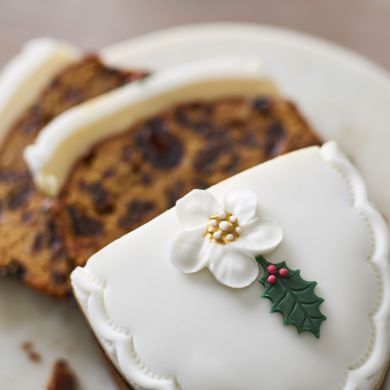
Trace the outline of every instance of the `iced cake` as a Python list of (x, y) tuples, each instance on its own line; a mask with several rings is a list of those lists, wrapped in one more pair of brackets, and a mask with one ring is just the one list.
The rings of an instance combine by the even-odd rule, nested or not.
[(256, 166), (204, 190), (193, 190), (179, 200), (175, 207), (110, 244), (90, 258), (85, 267), (76, 269), (72, 274), (74, 292), (85, 315), (106, 353), (129, 384), (136, 389), (186, 390), (317, 389), (373, 389), (379, 386), (389, 353), (390, 280), (388, 231), (384, 220), (368, 201), (365, 186), (358, 172), (334, 143), (330, 142), (321, 147), (309, 147)]

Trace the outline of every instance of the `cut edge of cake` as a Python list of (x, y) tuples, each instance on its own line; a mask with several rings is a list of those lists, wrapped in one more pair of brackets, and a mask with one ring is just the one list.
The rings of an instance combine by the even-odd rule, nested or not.
[[(1, 215), (0, 276), (15, 276), (27, 285), (47, 294), (58, 297), (65, 297), (70, 295), (69, 274), (74, 262), (68, 257), (58, 230), (54, 225), (52, 211), (56, 203), (41, 194), (35, 187), (23, 158), (23, 150), (35, 137), (38, 132), (59, 113), (84, 101), (145, 76), (147, 72), (131, 70), (117, 69), (106, 66), (96, 55), (79, 55), (77, 49), (47, 37), (30, 42), (15, 59), (11, 61), (3, 72), (0, 84), (0, 113), (9, 125), (7, 129), (3, 129), (4, 135), (1, 145), (0, 168)], [(25, 95), (26, 99), (17, 98), (21, 93)], [(24, 93), (27, 87), (31, 93)]]

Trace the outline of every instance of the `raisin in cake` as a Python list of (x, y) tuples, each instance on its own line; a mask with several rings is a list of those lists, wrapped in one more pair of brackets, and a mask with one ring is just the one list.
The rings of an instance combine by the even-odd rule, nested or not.
[(179, 200), (175, 207), (112, 243), (91, 257), (86, 266), (77, 268), (72, 274), (73, 287), (79, 303), (108, 356), (133, 388), (169, 390), (208, 390), (307, 389), (326, 390), (379, 389), (389, 355), (390, 341), (390, 280), (388, 228), (384, 220), (369, 202), (364, 184), (358, 172), (333, 142), (320, 147), (309, 147), (277, 158), (236, 175), (205, 190), (194, 190)]
[(295, 149), (321, 143), (292, 103), (277, 95), (272, 84), (263, 80), (258, 68), (243, 61), (222, 61), (192, 64), (161, 72), (137, 84), (126, 86), (75, 108), (58, 117), (43, 130), (34, 144), (26, 149), (26, 158), (33, 173), (35, 184), (43, 191), (55, 197), (56, 207), (51, 210), (56, 228), (65, 238), (65, 248), (77, 265), (83, 265), (88, 257), (111, 241), (132, 230), (173, 206), (176, 200), (194, 188), (205, 188), (268, 159)]
[(59, 114), (71, 107), (144, 76), (143, 72), (122, 71), (107, 67), (95, 56), (81, 57), (77, 50), (57, 42), (44, 39), (29, 43), (21, 54), (10, 63), (3, 73), (0, 80), (0, 114), (3, 119), (0, 128), (0, 135), (3, 140), (0, 149), (0, 205), (1, 209), (0, 230), (0, 275), (13, 274), (31, 286), (50, 294), (61, 296), (69, 292), (68, 276), (73, 267), (74, 261), (64, 243), (64, 238), (57, 228), (52, 210), (55, 206), (55, 202), (43, 195), (36, 189), (23, 158), (23, 152), (26, 146), (34, 141), (40, 130)]

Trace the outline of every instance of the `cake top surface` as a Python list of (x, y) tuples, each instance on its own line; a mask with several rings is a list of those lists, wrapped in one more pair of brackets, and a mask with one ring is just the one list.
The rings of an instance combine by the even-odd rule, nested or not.
[[(294, 152), (248, 170), (204, 191), (195, 191), (183, 198), (174, 208), (111, 244), (91, 258), (85, 268), (78, 268), (72, 275), (73, 287), (83, 310), (107, 353), (128, 381), (137, 388), (170, 389), (205, 389), (312, 388), (319, 389), (342, 388), (370, 388), (378, 381), (387, 357), (389, 341), (388, 328), (382, 325), (388, 322), (390, 306), (389, 295), (388, 232), (384, 221), (368, 202), (364, 186), (357, 172), (332, 142), (320, 148), (313, 147)], [(269, 313), (274, 302), (259, 297), (298, 275), (294, 270), (299, 270), (303, 281), (302, 290), (310, 290), (310, 300), (298, 299), (280, 305), (282, 313)], [(267, 262), (260, 274), (263, 285), (256, 282), (258, 271), (253, 266), (257, 255), (264, 255)], [(316, 326), (308, 326), (296, 316), (297, 307), (306, 306), (306, 321), (318, 322)], [(276, 272), (266, 264), (278, 266)], [(230, 223), (228, 230), (223, 222)]]

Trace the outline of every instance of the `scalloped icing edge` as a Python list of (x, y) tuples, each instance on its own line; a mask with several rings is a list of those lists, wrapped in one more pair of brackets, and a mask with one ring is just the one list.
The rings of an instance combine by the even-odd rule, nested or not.
[(343, 177), (350, 191), (351, 197), (351, 207), (356, 210), (366, 223), (371, 237), (371, 249), (367, 260), (370, 264), (376, 276), (377, 286), (376, 300), (369, 315), (369, 320), (371, 331), (368, 350), (360, 361), (350, 368), (344, 385), (345, 390), (372, 388), (379, 382), (387, 362), (390, 350), (390, 275), (389, 252), (389, 232), (386, 222), (379, 212), (373, 207), (368, 198), (366, 187), (362, 178), (357, 170), (340, 150), (335, 142), (328, 142), (321, 147), (320, 152), (323, 159)]
[(78, 49), (66, 43), (49, 38), (37, 38), (24, 44), (21, 51), (6, 65), (0, 74), (0, 116), (2, 119), (0, 123), (0, 140), (3, 139), (12, 124), (22, 113), (37, 97), (43, 89), (55, 75), (68, 65), (76, 61), (80, 56)]
[[(341, 175), (349, 189), (351, 195), (350, 204), (364, 220), (367, 225), (372, 244), (367, 260), (376, 276), (377, 286), (376, 298), (369, 316), (370, 327), (369, 348), (359, 361), (348, 367), (345, 377), (340, 379), (339, 387), (345, 390), (371, 389), (378, 385), (381, 379), (388, 360), (390, 348), (390, 275), (389, 252), (389, 233), (386, 223), (381, 215), (369, 202), (365, 185), (357, 170), (339, 149), (335, 142), (331, 141), (324, 144), (320, 149), (320, 157)], [(76, 267), (71, 276), (72, 285), (77, 299), (93, 330), (116, 366), (130, 384), (137, 389), (143, 388), (161, 390), (180, 390), (181, 386), (174, 377), (162, 376), (152, 371), (141, 359), (135, 345), (135, 336), (131, 331), (120, 326), (110, 317), (106, 308), (104, 295), (106, 284), (93, 273), (87, 263), (85, 267)]]
[(87, 268), (82, 268), (78, 267), (72, 274), (72, 283), (74, 291), (79, 303), (104, 349), (109, 353), (111, 358), (116, 366), (130, 384), (135, 388), (163, 390), (177, 390), (181, 388), (174, 377), (169, 377), (160, 375), (152, 371), (141, 359), (135, 347), (134, 335), (127, 329), (122, 327), (114, 321), (109, 315), (106, 308), (104, 296), (105, 283), (100, 280)]

